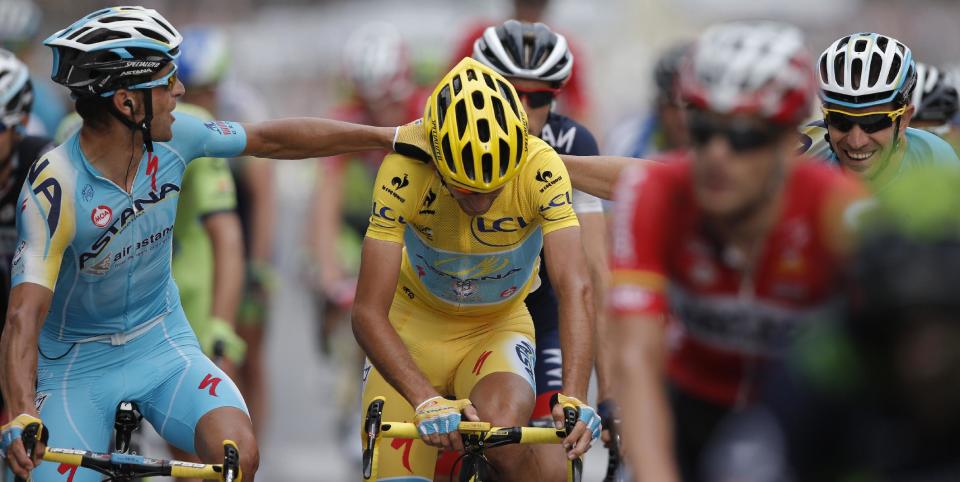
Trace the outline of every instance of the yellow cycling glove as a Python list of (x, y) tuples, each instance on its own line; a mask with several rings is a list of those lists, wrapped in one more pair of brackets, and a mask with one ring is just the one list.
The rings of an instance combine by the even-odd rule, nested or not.
[(441, 396), (436, 396), (425, 401), (416, 407), (415, 421), (422, 436), (438, 433), (443, 434), (453, 432), (458, 429), (461, 418), (461, 412), (468, 406), (472, 405), (469, 399), (455, 400), (448, 400)]

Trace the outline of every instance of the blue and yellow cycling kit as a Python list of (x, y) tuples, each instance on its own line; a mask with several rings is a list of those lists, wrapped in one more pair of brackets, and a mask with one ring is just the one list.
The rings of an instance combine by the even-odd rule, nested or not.
[[(557, 154), (543, 141), (531, 136), (528, 145), (528, 159), (515, 178), (507, 183), (487, 213), (474, 217), (463, 212), (432, 165), (394, 154), (384, 158), (375, 183), (368, 238), (404, 245), (399, 280), (388, 318), (422, 372), (439, 393), (466, 399), (476, 382), (493, 372), (511, 372), (526, 379), (534, 391), (534, 327), (524, 301), (528, 292), (539, 285), (540, 253), (544, 237), (557, 230), (579, 226), (572, 204), (572, 190), (568, 174)], [(380, 453), (380, 480), (432, 481), (437, 451), (418, 440), (394, 443)], [(414, 422), (414, 410), (368, 362), (364, 372), (364, 406), (377, 396), (386, 396), (385, 419)]]
[[(31, 282), (54, 291), (52, 303), (40, 336), (37, 394), (37, 405), (42, 419), (51, 430), (51, 444), (103, 452), (108, 446), (114, 413), (119, 400), (137, 401), (143, 414), (168, 441), (188, 451), (194, 451), (194, 429), (199, 418), (214, 408), (229, 406), (246, 409), (234, 384), (202, 354), (181, 307), (178, 291), (171, 274), (172, 233), (182, 177), (189, 162), (199, 156), (227, 157), (239, 154), (246, 146), (246, 135), (240, 124), (218, 121), (205, 122), (177, 112), (171, 142), (155, 142), (155, 153), (132, 165), (137, 171), (130, 193), (104, 177), (80, 149), (79, 133), (72, 135), (65, 143), (41, 157), (29, 170), (17, 208), (18, 243), (12, 266), (13, 286)], [(55, 464), (41, 464), (34, 476), (38, 480), (57, 480)], [(74, 480), (98, 480), (98, 476), (79, 473)]]

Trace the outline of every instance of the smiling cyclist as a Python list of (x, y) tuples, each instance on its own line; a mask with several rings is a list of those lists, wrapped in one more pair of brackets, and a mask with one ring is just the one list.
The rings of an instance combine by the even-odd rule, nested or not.
[(917, 81), (916, 67), (910, 48), (895, 39), (878, 33), (857, 33), (839, 38), (821, 54), (817, 69), (824, 119), (802, 129), (803, 152), (811, 156), (826, 159), (860, 175), (875, 191), (883, 189), (898, 178), (903, 171), (920, 164), (960, 164), (960, 160), (947, 142), (928, 132), (909, 127), (916, 110), (911, 100)]
[[(421, 439), (399, 442), (380, 455), (380, 475), (390, 480), (433, 481), (438, 448), (463, 450), (457, 430), (462, 413), (470, 420), (482, 419), (498, 426), (526, 425), (535, 406), (534, 327), (523, 298), (539, 284), (538, 272), (542, 248), (552, 285), (559, 295), (560, 341), (564, 359), (560, 399), (579, 407), (580, 421), (566, 441), (570, 458), (584, 453), (599, 434), (599, 416), (585, 401), (593, 354), (592, 299), (582, 249), (578, 221), (571, 205), (571, 188), (566, 170), (555, 152), (542, 140), (528, 135), (527, 118), (515, 89), (499, 73), (467, 57), (440, 81), (425, 107), (422, 133), (433, 140), (432, 163), (397, 155), (386, 156), (376, 179), (370, 223), (364, 243), (353, 320), (354, 334), (371, 361), (365, 369), (364, 407), (376, 396), (386, 396), (385, 419), (418, 423)], [(486, 453), (503, 480), (543, 480), (525, 445), (493, 449)], [(544, 171), (553, 173), (553, 183), (538, 181)], [(562, 427), (562, 409), (553, 411), (554, 422)]]
[[(84, 125), (60, 146), (42, 156), (29, 171), (16, 207), (18, 242), (12, 265), (13, 285), (0, 350), (0, 386), (15, 418), (1, 428), (0, 451), (16, 474), (24, 478), (37, 463), (44, 444), (39, 443), (31, 461), (18, 437), (27, 424), (45, 422), (52, 445), (102, 452), (108, 448), (115, 410), (120, 400), (135, 400), (144, 416), (166, 440), (212, 464), (223, 458), (222, 440), (228, 438), (239, 443), (244, 480), (253, 481), (260, 457), (245, 405), (233, 382), (203, 354), (183, 312), (171, 272), (171, 234), (183, 172), (193, 158), (250, 155), (273, 158), (296, 159), (391, 147), (396, 129), (361, 126), (317, 118), (282, 119), (252, 124), (202, 120), (173, 111), (184, 89), (175, 72), (182, 37), (157, 11), (140, 7), (113, 7), (92, 12), (44, 41), (53, 51), (52, 79), (70, 89)], [(38, 466), (35, 480), (62, 480), (55, 463)], [(100, 480), (97, 473), (82, 470), (70, 475), (75, 482)]]

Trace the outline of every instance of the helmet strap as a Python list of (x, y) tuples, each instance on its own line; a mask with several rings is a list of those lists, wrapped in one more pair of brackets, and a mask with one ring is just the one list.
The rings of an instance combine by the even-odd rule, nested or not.
[(128, 117), (118, 109), (111, 102), (109, 112), (118, 120), (132, 131), (139, 130), (143, 136), (143, 142), (146, 147), (146, 152), (153, 153), (153, 147), (150, 127), (153, 118), (152, 99), (152, 94), (151, 89), (143, 89), (144, 117), (140, 122), (136, 122), (132, 117)]

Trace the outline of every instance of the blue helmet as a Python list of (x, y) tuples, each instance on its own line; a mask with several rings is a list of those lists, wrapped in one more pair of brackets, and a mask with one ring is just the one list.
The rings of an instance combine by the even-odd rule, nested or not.
[(196, 86), (209, 86), (218, 84), (224, 77), (230, 64), (229, 38), (220, 30), (214, 27), (194, 26), (183, 29), (183, 42), (181, 46), (181, 55), (177, 61), (179, 78), (187, 87)]
[(53, 65), (51, 77), (54, 81), (68, 87), (76, 97), (108, 96), (120, 88), (132, 89), (147, 88), (146, 82), (169, 63), (177, 58), (182, 37), (156, 10), (133, 6), (121, 6), (99, 10), (84, 17), (46, 39), (43, 43), (53, 49)]

